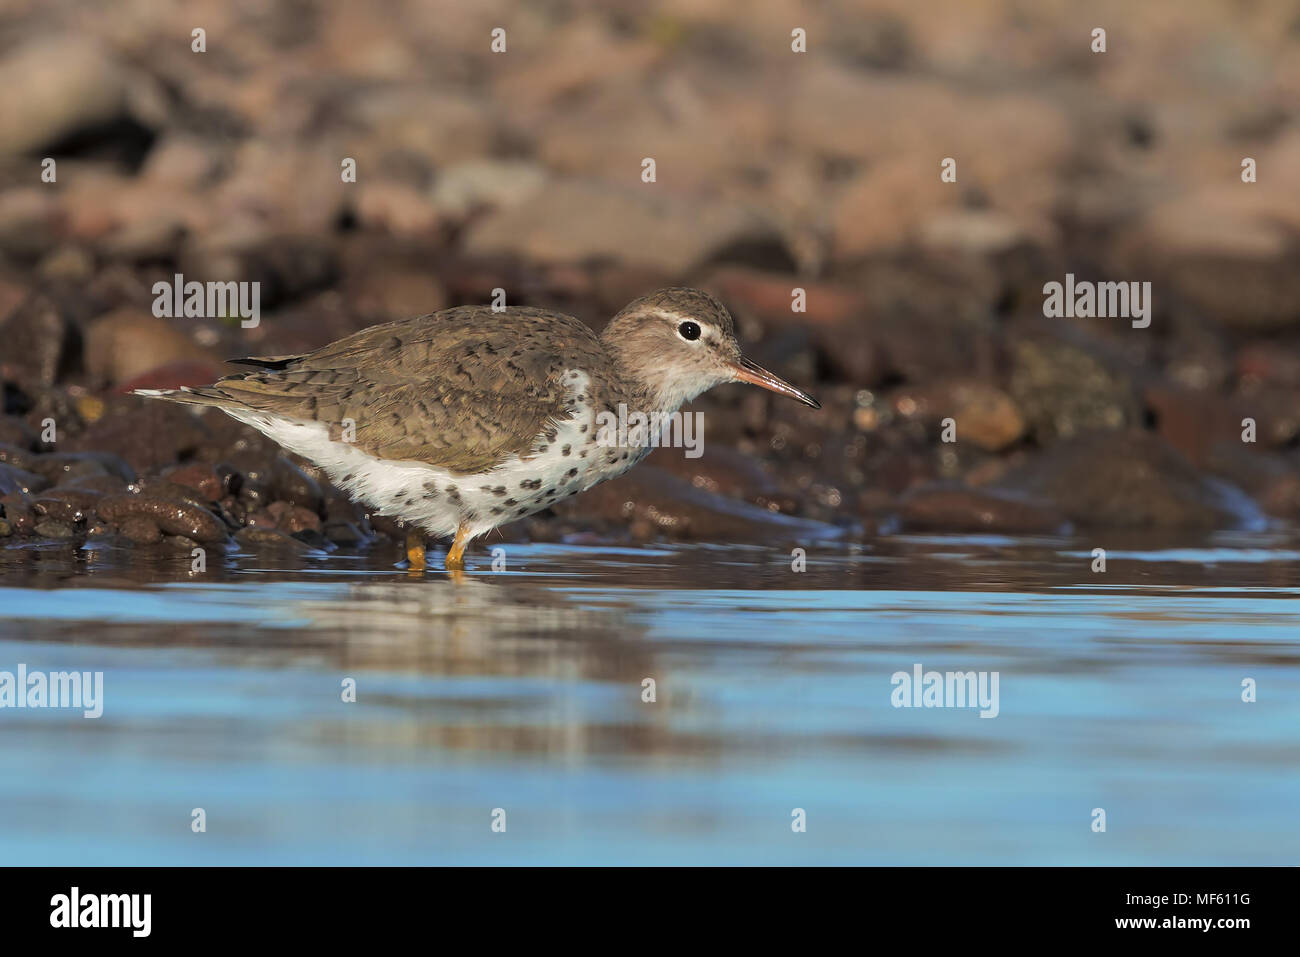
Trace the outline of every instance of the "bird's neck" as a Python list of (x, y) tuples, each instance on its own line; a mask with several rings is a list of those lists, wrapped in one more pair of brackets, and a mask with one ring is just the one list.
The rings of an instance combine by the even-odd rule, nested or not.
[(698, 377), (678, 372), (651, 354), (623, 347), (619, 344), (606, 341), (605, 345), (611, 357), (613, 367), (623, 381), (628, 407), (648, 413), (656, 412), (670, 414), (679, 410), (681, 406), (697, 397), (708, 385), (701, 386)]

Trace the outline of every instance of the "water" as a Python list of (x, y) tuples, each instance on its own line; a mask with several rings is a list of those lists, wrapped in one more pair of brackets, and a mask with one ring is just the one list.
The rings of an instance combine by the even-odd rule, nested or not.
[[(0, 710), (0, 864), (1295, 864), (1300, 857), (1300, 658), (1294, 540), (1259, 534), (1188, 543), (1112, 543), (1104, 575), (1091, 572), (1093, 543), (1062, 539), (894, 536), (859, 546), (831, 542), (809, 547), (807, 571), (794, 573), (788, 548), (686, 546), (643, 549), (508, 545), (507, 571), (491, 572), (485, 555), (463, 583), (405, 576), (383, 554), (274, 560), (233, 553), (196, 575), (187, 558), (56, 547), (0, 550), (0, 669), (103, 671), (104, 715), (95, 721), (68, 710)], [(982, 719), (975, 709), (893, 708), (891, 674), (923, 669), (999, 673), (998, 716)], [(341, 701), (344, 679), (356, 679), (357, 703)], [(207, 832), (191, 831), (192, 809), (205, 810)], [(1244, 678), (1257, 682), (1258, 701), (1242, 702)], [(643, 679), (655, 679), (657, 702), (642, 702)], [(807, 832), (791, 831), (793, 809), (805, 810)], [(1093, 808), (1105, 809), (1106, 833), (1092, 831)], [(496, 808), (505, 810), (506, 832), (491, 830)]]

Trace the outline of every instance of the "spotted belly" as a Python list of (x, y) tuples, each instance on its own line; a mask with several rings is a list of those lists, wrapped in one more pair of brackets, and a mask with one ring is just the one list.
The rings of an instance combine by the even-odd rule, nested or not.
[[(251, 410), (226, 409), (222, 410), (256, 428), (286, 448), (318, 464), (334, 484), (378, 513), (401, 519), (436, 536), (453, 536), (463, 524), (473, 539), (499, 526), (533, 514), (629, 469), (647, 455), (651, 448), (601, 444), (592, 407), (574, 402), (572, 416), (557, 425), (554, 432), (538, 435), (528, 454), (510, 457), (488, 471), (461, 473), (417, 461), (396, 461), (377, 458), (349, 443), (332, 440), (324, 424), (289, 419)], [(581, 381), (574, 394), (583, 395)]]

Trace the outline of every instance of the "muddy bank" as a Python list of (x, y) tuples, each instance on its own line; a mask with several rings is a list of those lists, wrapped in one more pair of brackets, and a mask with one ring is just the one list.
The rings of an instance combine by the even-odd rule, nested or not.
[[(1300, 514), (1300, 177), (1296, 75), (1279, 67), (1296, 40), (1284, 11), (1171, 10), (1101, 56), (1068, 26), (996, 3), (958, 5), (938, 19), (903, 6), (865, 15), (852, 6), (718, 3), (601, 13), (556, 8), (508, 19), (508, 53), (489, 48), (498, 12), (395, 1), (384, 25), (332, 5), (272, 5), (257, 13), (197, 1), (146, 22), (82, 5), (75, 30), (38, 5), (0, 16), (0, 547), (52, 542), (179, 550), (227, 544), (272, 551), (389, 546), (402, 530), (348, 502), (309, 466), (216, 412), (197, 415), (125, 395), (132, 388), (209, 383), (232, 356), (302, 353), (370, 324), (505, 295), (510, 304), (562, 308), (597, 327), (627, 301), (662, 285), (699, 285), (725, 300), (756, 360), (818, 395), (820, 412), (735, 386), (717, 389), (694, 404), (706, 423), (702, 458), (663, 448), (632, 474), (501, 531), (505, 540), (716, 541), (867, 538), (894, 530), (1030, 533), (1112, 528), (1199, 532), (1292, 523)], [(1047, 317), (1044, 286), (1068, 280), (1150, 283), (1144, 318)], [(159, 317), (155, 284), (188, 281), (257, 283), (260, 316)], [(1186, 55), (1188, 36), (1216, 49), (1209, 87), (1203, 57)], [(191, 28), (216, 23), (206, 53), (191, 50)], [(808, 30), (810, 53), (790, 51), (790, 24)], [(1242, 181), (1243, 156), (1261, 170), (1257, 183)], [(943, 159), (956, 159), (955, 183), (940, 179)], [(1004, 47), (1011, 30), (1018, 56), (981, 55)]]

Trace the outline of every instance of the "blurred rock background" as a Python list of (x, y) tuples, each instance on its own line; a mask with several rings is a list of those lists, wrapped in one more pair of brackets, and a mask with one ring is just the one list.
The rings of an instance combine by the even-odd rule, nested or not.
[[(1255, 527), (1300, 517), (1300, 2), (1123, 2), (673, 0), (606, 3), (380, 0), (363, 3), (5, 0), (0, 12), (0, 539), (181, 544), (237, 537), (251, 547), (327, 548), (397, 531), (346, 503), (309, 468), (232, 421), (123, 395), (128, 388), (211, 382), (228, 356), (304, 352), (363, 326), (507, 293), (509, 304), (560, 307), (598, 326), (627, 301), (663, 285), (700, 285), (728, 303), (755, 358), (820, 396), (821, 413), (737, 386), (705, 395), (706, 455), (693, 461), (668, 448), (626, 477), (506, 530), (507, 537), (738, 538), (911, 530), (1041, 532), (1098, 526), (1171, 530)], [(1042, 286), (1070, 272), (1084, 280), (1152, 282), (1154, 321), (1044, 318)], [(154, 318), (152, 285), (180, 271), (188, 281), (259, 280), (263, 321)], [(1257, 161), (1258, 183), (1242, 183), (1242, 158)], [(940, 182), (944, 158), (956, 159), (957, 183)], [(791, 52), (792, 29), (806, 30), (807, 53)], [(1245, 417), (1258, 422), (1257, 443), (1241, 441)], [(956, 421), (957, 442), (940, 441), (942, 419)], [(643, 158), (656, 160), (656, 183), (641, 182)], [(806, 289), (807, 312), (790, 310), (794, 288)], [(1091, 52), (1095, 27), (1106, 29), (1106, 53)], [(339, 176), (344, 157), (356, 160), (357, 182)], [(206, 53), (191, 50), (193, 29), (206, 30)], [(41, 181), (44, 158), (56, 160), (57, 181)], [(491, 52), (496, 27), (506, 30), (506, 53)]]

